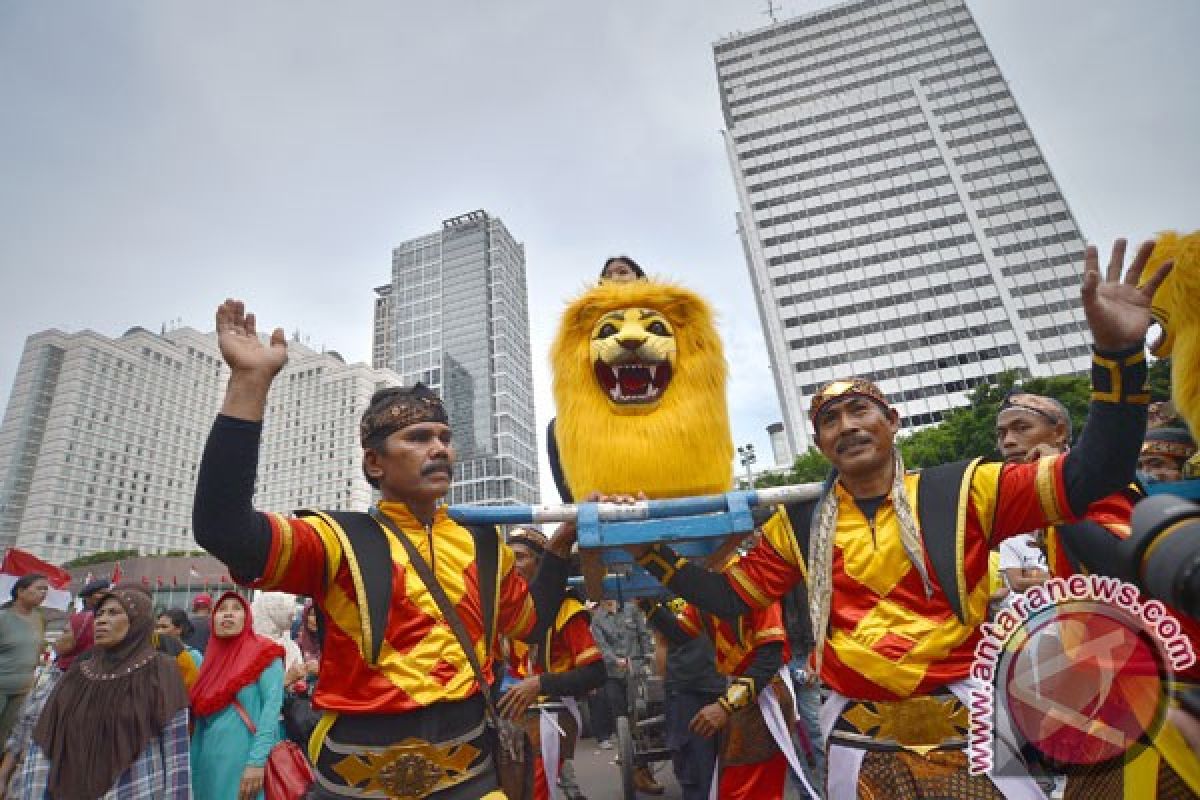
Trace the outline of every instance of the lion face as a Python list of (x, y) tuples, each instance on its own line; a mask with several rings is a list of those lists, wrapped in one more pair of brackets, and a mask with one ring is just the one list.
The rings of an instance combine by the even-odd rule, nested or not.
[(623, 308), (606, 313), (594, 324), (590, 342), (590, 351), (596, 380), (611, 404), (630, 410), (650, 411), (657, 407), (673, 376), (676, 360), (676, 341), (673, 327), (665, 315), (653, 309), (643, 308)]
[(595, 285), (567, 304), (551, 349), (556, 410), (556, 440), (565, 480), (576, 499), (596, 490), (609, 494), (634, 494), (642, 490), (651, 499), (723, 492), (731, 487), (733, 451), (725, 396), (726, 364), (711, 310), (702, 298), (683, 287), (651, 280)]

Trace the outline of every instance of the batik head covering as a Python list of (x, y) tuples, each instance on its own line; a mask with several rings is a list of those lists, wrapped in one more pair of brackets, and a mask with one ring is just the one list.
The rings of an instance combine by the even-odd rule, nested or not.
[(1180, 428), (1155, 428), (1147, 431), (1141, 450), (1142, 455), (1153, 454), (1164, 455), (1178, 460), (1182, 464), (1197, 453), (1197, 445), (1187, 430)]
[(1056, 398), (1026, 392), (1020, 389), (1013, 389), (1006, 394), (1001, 404), (998, 414), (1010, 410), (1018, 410), (1026, 412), (1054, 424), (1063, 423), (1066, 427), (1066, 435), (1069, 442), (1072, 435), (1072, 425), (1069, 413), (1064, 405)]
[(48, 786), (51, 797), (75, 800), (94, 800), (104, 795), (151, 741), (160, 736), (170, 719), (189, 703), (175, 660), (156, 651), (153, 639), (155, 616), (149, 591), (138, 585), (121, 585), (101, 593), (100, 608), (111, 599), (119, 603), (129, 619), (129, 629), (122, 640), (110, 646), (95, 645), (88, 658), (77, 659), (53, 690), (32, 735), (51, 765)]
[(442, 400), (424, 384), (419, 383), (411, 387), (390, 387), (379, 390), (373, 396), (360, 421), (360, 442), (366, 448), (370, 442), (383, 440), (392, 433), (414, 424), (429, 422), (450, 424)]
[(853, 377), (829, 382), (820, 388), (813, 397), (810, 405), (809, 414), (810, 421), (815, 427), (823, 408), (827, 407), (831, 403), (845, 399), (851, 396), (862, 396), (874, 401), (886, 410), (891, 410), (886, 397), (876, 384), (864, 378)]
[(515, 529), (508, 534), (507, 541), (510, 547), (514, 545), (520, 544), (528, 547), (540, 556), (545, 552), (548, 542), (546, 536), (536, 529), (529, 527), (522, 527)]

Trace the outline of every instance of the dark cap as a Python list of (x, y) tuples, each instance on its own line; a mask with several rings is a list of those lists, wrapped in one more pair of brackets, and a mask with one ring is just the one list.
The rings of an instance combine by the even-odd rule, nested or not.
[(86, 598), (97, 593), (108, 589), (112, 585), (108, 579), (95, 579), (85, 584), (79, 593), (79, 598)]

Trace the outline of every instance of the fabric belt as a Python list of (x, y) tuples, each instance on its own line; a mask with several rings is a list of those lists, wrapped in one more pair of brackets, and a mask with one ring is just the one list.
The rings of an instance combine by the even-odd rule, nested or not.
[(907, 750), (924, 755), (933, 750), (956, 750), (966, 748), (969, 725), (968, 708), (952, 692), (944, 691), (929, 695), (916, 696), (896, 701), (848, 701), (838, 717), (830, 735), (830, 743), (867, 751), (892, 751)]
[(453, 739), (436, 743), (411, 737), (389, 746), (364, 746), (339, 743), (326, 735), (322, 750), (333, 758), (321, 760), (330, 768), (316, 770), (317, 783), (325, 792), (339, 797), (387, 800), (417, 800), (464, 783), (492, 769), (492, 755), (485, 722), (481, 722), (475, 728)]

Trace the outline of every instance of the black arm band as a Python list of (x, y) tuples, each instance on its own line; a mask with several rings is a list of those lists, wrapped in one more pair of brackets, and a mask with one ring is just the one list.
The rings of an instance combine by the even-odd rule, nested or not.
[(1147, 371), (1143, 348), (1139, 346), (1118, 352), (1094, 351), (1092, 373), (1093, 393), (1086, 422), (1075, 446), (1067, 455), (1063, 467), (1063, 478), (1068, 500), (1075, 515), (1080, 518), (1092, 503), (1122, 489), (1133, 481), (1146, 423), (1148, 395), (1144, 387)]
[(679, 556), (673, 549), (665, 545), (655, 545), (643, 557), (638, 559), (638, 563), (673, 592), (702, 610), (730, 620), (748, 613), (752, 610), (733, 589), (726, 576), (700, 567)]

